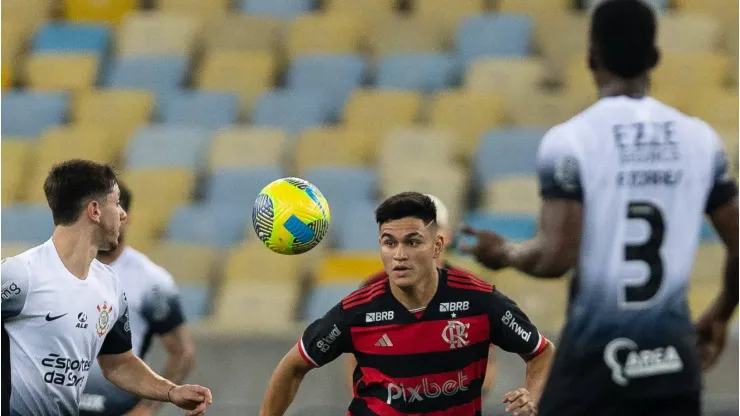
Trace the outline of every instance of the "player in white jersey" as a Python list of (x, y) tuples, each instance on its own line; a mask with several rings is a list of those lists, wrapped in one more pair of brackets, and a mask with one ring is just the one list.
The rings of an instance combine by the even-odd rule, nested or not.
[[(705, 122), (682, 113), (647, 95), (650, 71), (658, 64), (660, 55), (656, 45), (657, 22), (651, 8), (638, 0), (612, 0), (602, 3), (591, 16), (589, 63), (601, 96), (596, 103), (568, 121), (552, 128), (541, 141), (537, 165), (542, 201), (537, 237), (519, 245), (510, 244), (496, 233), (467, 229), (479, 241), (465, 249), (490, 268), (513, 267), (535, 277), (559, 277), (572, 268), (570, 305), (557, 356), (539, 406), (539, 415), (700, 415), (701, 366), (711, 367), (722, 349), (729, 320), (738, 302), (738, 222), (737, 187), (728, 170), (728, 159), (717, 133)], [(717, 299), (694, 329), (688, 307), (687, 291), (705, 213), (727, 247), (724, 285)]]
[[(125, 234), (131, 222), (131, 210), (132, 196), (130, 191), (122, 182), (118, 182), (120, 193), (120, 204), (127, 214), (127, 218), (122, 222), (117, 247), (111, 251), (101, 251), (96, 258), (113, 269), (121, 281), (127, 295), (131, 325), (132, 350), (138, 357), (145, 359), (154, 336), (159, 336), (168, 356), (162, 375), (175, 383), (181, 383), (192, 370), (195, 357), (195, 346), (183, 313), (176, 285), (171, 275), (163, 268), (157, 265), (144, 255), (125, 243)], [(154, 415), (163, 403), (156, 401), (141, 400), (117, 388), (105, 379), (99, 366), (93, 363), (80, 405), (81, 416)]]
[(155, 373), (132, 352), (127, 300), (121, 283), (113, 270), (95, 259), (99, 250), (114, 249), (118, 240), (120, 224), (127, 216), (119, 204), (119, 192), (116, 176), (111, 167), (84, 160), (71, 160), (53, 167), (43, 186), (55, 225), (54, 233), (48, 241), (17, 256), (4, 259), (1, 267), (2, 285), (2, 414), (17, 416), (69, 416), (78, 414), (78, 406), (92, 363), (96, 358), (106, 378), (121, 389), (147, 399), (171, 402), (187, 410), (186, 415), (202, 415), (212, 400), (210, 391), (202, 386), (177, 385)]

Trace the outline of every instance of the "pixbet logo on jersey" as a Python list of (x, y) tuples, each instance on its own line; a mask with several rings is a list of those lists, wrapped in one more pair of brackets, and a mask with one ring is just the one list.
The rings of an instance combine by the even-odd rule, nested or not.
[[(605, 363), (612, 369), (612, 380), (617, 384), (621, 386), (626, 386), (629, 382), (628, 378), (643, 378), (658, 375), (680, 372), (683, 368), (682, 360), (674, 347), (669, 345), (663, 348), (640, 350), (635, 342), (627, 338), (618, 338), (613, 340), (605, 347), (604, 354)], [(626, 360), (624, 364), (620, 363), (616, 353), (625, 349), (629, 351)]]
[(402, 383), (397, 384), (393, 383), (389, 383), (387, 389), (388, 397), (386, 403), (391, 404), (393, 400), (401, 399), (405, 402), (410, 403), (436, 398), (441, 395), (452, 396), (461, 391), (467, 391), (469, 386), (465, 384), (467, 377), (461, 372), (457, 372), (457, 379), (447, 380), (441, 386), (435, 382), (430, 383), (428, 378), (424, 377), (420, 385), (414, 386), (406, 386)]
[(527, 331), (518, 324), (510, 311), (507, 310), (502, 318), (502, 323), (508, 326), (508, 327), (525, 341), (529, 341), (531, 336), (531, 331)]
[(77, 359), (66, 357), (55, 353), (51, 353), (41, 361), (42, 366), (54, 369), (44, 374), (44, 381), (49, 384), (72, 387), (80, 386), (85, 378), (84, 373), (89, 371), (91, 364), (90, 360), (82, 359)]

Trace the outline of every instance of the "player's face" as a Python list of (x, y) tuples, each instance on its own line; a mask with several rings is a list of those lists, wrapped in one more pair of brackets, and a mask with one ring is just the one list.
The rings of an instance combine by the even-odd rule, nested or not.
[(432, 226), (426, 226), (421, 219), (410, 217), (397, 220), (388, 221), (380, 226), (380, 234), (381, 256), (384, 265), (384, 269), (393, 283), (400, 287), (409, 287), (425, 277), (432, 276), (436, 268), (436, 260), (441, 254), (444, 238), (436, 232), (436, 228)]
[(125, 222), (127, 217), (125, 212), (119, 203), (120, 191), (117, 184), (115, 185), (113, 191), (106, 196), (105, 202), (101, 207), (101, 216), (100, 225), (102, 241), (100, 249), (109, 251), (114, 250), (118, 246), (121, 227), (121, 224)]

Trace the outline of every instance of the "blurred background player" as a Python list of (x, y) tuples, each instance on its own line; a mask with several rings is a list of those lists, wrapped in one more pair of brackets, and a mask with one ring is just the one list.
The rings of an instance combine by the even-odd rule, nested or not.
[(118, 244), (120, 226), (127, 216), (119, 202), (120, 193), (115, 173), (110, 166), (83, 160), (72, 160), (53, 166), (44, 183), (44, 192), (52, 212), (55, 227), (52, 237), (45, 243), (16, 256), (4, 259), (2, 263), (2, 317), (3, 413), (13, 415), (76, 415), (91, 365), (96, 358), (105, 377), (119, 388), (142, 398), (171, 402), (180, 407), (193, 410), (190, 415), (202, 414), (211, 401), (211, 391), (201, 386), (180, 386), (156, 374), (132, 352), (128, 305), (122, 284), (112, 269), (95, 259), (99, 251), (115, 250)]
[[(447, 207), (437, 196), (426, 194), (435, 204), (436, 214), (437, 230), (443, 237), (444, 244), (441, 252), (437, 260), (438, 267), (443, 268), (455, 273), (470, 274), (468, 271), (457, 267), (446, 261), (445, 256), (447, 249), (454, 241), (455, 231), (449, 220), (449, 212)], [(482, 388), (482, 393), (484, 397), (494, 384), (496, 373), (495, 349), (492, 345), (489, 352), (489, 360)], [(353, 389), (353, 376), (357, 362), (353, 355), (347, 354), (345, 361), (345, 371), (349, 388)], [(361, 284), (361, 288), (363, 288), (377, 282), (388, 278), (388, 274), (384, 271), (381, 271), (370, 277)]]
[(490, 344), (494, 343), (506, 351), (518, 354), (527, 362), (524, 387), (505, 394), (504, 402), (510, 403), (506, 410), (524, 414), (533, 412), (548, 371), (554, 348), (512, 301), (485, 282), (470, 275), (437, 268), (444, 245), (444, 236), (438, 232), (435, 203), (428, 197), (419, 193), (408, 192), (395, 195), (382, 202), (376, 211), (383, 266), (389, 277), (354, 292), (346, 297), (323, 317), (310, 324), (299, 341), (280, 362), (269, 383), (260, 416), (282, 416), (293, 401), (303, 378), (311, 370), (333, 361), (343, 353), (354, 354), (358, 364), (354, 377), (354, 398), (349, 407), (349, 414), (360, 416), (403, 413), (465, 416), (482, 415), (481, 390), (486, 371)]
[[(737, 187), (730, 174), (728, 159), (718, 135), (706, 122), (686, 115), (648, 96), (650, 74), (661, 58), (656, 43), (657, 26), (653, 10), (640, 0), (613, 0), (602, 3), (592, 15), (588, 63), (599, 91), (599, 100), (579, 115), (551, 129), (541, 141), (538, 157), (538, 172), (543, 201), (537, 237), (520, 245), (510, 244), (496, 233), (465, 230), (478, 236), (478, 244), (466, 248), (490, 268), (512, 267), (535, 277), (558, 277), (575, 267), (567, 323), (562, 333), (559, 351), (540, 405), (540, 415), (613, 415), (642, 414), (679, 416), (701, 414), (701, 367), (710, 368), (723, 348), (729, 321), (738, 303), (738, 222)], [(687, 301), (688, 286), (704, 215), (708, 215), (727, 249), (723, 288), (715, 301), (697, 323), (698, 344)]]
[[(111, 251), (99, 251), (97, 259), (112, 268), (120, 279), (127, 296), (132, 330), (132, 349), (141, 360), (145, 358), (155, 335), (159, 336), (167, 353), (167, 362), (161, 374), (174, 383), (182, 383), (193, 368), (195, 357), (195, 346), (187, 324), (183, 315), (177, 288), (170, 274), (141, 253), (125, 243), (125, 234), (132, 221), (130, 213), (132, 198), (130, 190), (122, 183), (118, 182), (120, 193), (120, 204), (127, 214), (126, 220), (122, 220), (117, 248)], [(86, 388), (80, 403), (81, 415), (154, 415), (164, 403), (156, 401), (143, 401), (117, 388), (105, 379), (98, 365), (93, 364), (90, 373)]]

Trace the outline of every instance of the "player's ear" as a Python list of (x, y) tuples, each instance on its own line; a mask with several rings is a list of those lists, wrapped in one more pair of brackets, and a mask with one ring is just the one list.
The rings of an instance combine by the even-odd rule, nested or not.
[(102, 214), (102, 207), (99, 201), (93, 199), (88, 202), (86, 209), (86, 214), (91, 221), (95, 222), (99, 222)]
[(445, 238), (443, 234), (441, 233), (436, 233), (436, 238), (434, 244), (434, 259), (439, 258), (439, 257), (442, 253), (444, 249), (445, 243)]

